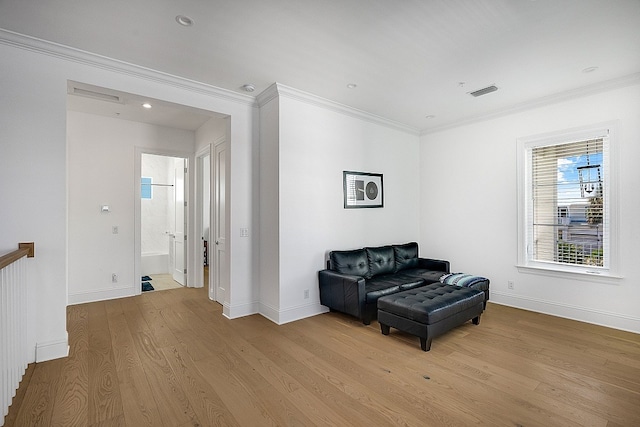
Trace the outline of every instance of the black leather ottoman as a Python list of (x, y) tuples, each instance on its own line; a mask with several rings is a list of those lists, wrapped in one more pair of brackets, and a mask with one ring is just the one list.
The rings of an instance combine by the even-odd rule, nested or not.
[(484, 308), (484, 292), (477, 289), (465, 288), (439, 283), (433, 283), (422, 287), (416, 288), (379, 298), (377, 303), (378, 311), (378, 321), (381, 327), (382, 334), (388, 335), (391, 327), (420, 337), (422, 351), (429, 351), (431, 344), (432, 338), (466, 322), (471, 319), (475, 325), (479, 324), (480, 316)]

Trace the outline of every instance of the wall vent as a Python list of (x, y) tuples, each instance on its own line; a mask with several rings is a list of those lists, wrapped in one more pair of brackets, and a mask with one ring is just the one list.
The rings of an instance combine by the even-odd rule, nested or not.
[(73, 87), (73, 94), (96, 99), (118, 103), (124, 103), (120, 97), (120, 96), (89, 90), (76, 87)]
[(498, 89), (499, 88), (494, 85), (492, 85), (487, 87), (471, 92), (469, 92), (469, 94), (475, 97), (477, 97), (488, 94), (489, 93), (497, 91)]

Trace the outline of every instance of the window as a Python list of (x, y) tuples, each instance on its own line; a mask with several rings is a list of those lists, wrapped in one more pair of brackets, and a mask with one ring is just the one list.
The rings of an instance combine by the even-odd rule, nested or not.
[(152, 199), (152, 178), (150, 177), (142, 177), (141, 180), (141, 199)]
[(599, 128), (585, 129), (518, 140), (519, 224), (519, 266), (570, 273), (586, 273), (600, 275), (612, 275), (617, 259), (614, 242), (617, 241), (615, 233), (616, 201), (613, 183), (615, 175), (612, 170), (611, 142), (612, 136), (611, 125)]

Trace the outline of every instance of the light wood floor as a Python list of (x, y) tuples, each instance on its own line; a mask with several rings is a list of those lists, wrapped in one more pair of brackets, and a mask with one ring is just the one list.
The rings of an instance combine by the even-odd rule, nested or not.
[(229, 321), (221, 315), (221, 306), (207, 299), (205, 289), (184, 288), (145, 293), (136, 297), (68, 307), (70, 357), (30, 366), (7, 419), (6, 426), (292, 426), (441, 426), (640, 426), (640, 335), (633, 334), (491, 304), (476, 327), (469, 322), (434, 340), (430, 353), (421, 352), (418, 339), (395, 331), (383, 337), (375, 321), (368, 327), (347, 316), (330, 313), (279, 326), (258, 315)]

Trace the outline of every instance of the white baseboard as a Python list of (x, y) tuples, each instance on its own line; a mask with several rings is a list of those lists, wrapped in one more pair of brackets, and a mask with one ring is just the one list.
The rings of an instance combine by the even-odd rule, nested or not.
[(260, 304), (260, 314), (270, 320), (279, 325), (280, 325), (325, 313), (329, 311), (328, 307), (322, 306), (317, 302), (294, 307), (283, 310), (277, 310), (265, 304)]
[(68, 334), (65, 334), (65, 337), (63, 339), (41, 343), (36, 343), (35, 360), (37, 362), (42, 362), (46, 361), (60, 358), (67, 357), (69, 353)]
[(127, 297), (136, 295), (134, 287), (130, 286), (125, 287), (104, 289), (84, 292), (72, 293), (68, 293), (68, 304), (72, 305), (93, 302), (113, 299)]
[(242, 317), (258, 313), (258, 308), (259, 304), (256, 302), (251, 302), (249, 303), (241, 304), (232, 306), (225, 303), (223, 305), (223, 315), (229, 319), (233, 319)]
[(527, 310), (583, 322), (594, 324), (635, 333), (640, 333), (640, 318), (626, 315), (562, 303), (525, 296), (514, 295), (501, 292), (492, 291), (490, 302), (498, 304)]

